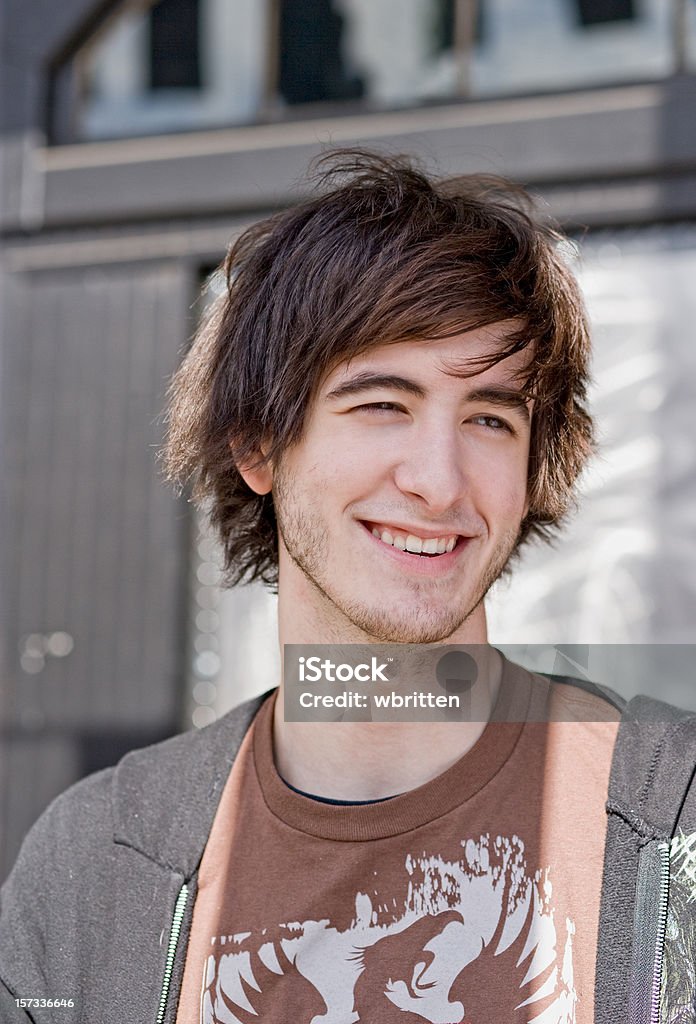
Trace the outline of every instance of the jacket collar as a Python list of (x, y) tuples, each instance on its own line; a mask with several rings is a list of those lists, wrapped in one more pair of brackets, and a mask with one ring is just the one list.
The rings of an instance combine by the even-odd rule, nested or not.
[(124, 757), (114, 771), (112, 787), (115, 842), (135, 849), (151, 860), (188, 878), (197, 870), (229, 772), (243, 738), (262, 702), (269, 693), (246, 702), (205, 728), (187, 732), (155, 745), (131, 752)]

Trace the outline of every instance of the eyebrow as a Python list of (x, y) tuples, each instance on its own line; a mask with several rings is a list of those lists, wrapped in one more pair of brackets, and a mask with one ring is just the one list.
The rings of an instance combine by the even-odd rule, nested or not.
[[(327, 393), (326, 399), (333, 401), (370, 390), (382, 388), (407, 393), (421, 399), (426, 398), (428, 390), (413, 380), (399, 375), (374, 373), (369, 371), (364, 371), (339, 384)], [(485, 403), (517, 411), (524, 416), (526, 420), (530, 419), (528, 403), (532, 396), (524, 391), (514, 388), (497, 385), (493, 385), (475, 389), (466, 395), (465, 400), (470, 403)]]
[(528, 403), (532, 397), (529, 393), (519, 390), (502, 386), (491, 386), (475, 389), (466, 396), (466, 401), (474, 403), (479, 402), (519, 411), (527, 421), (531, 418)]
[(411, 394), (419, 398), (426, 398), (427, 390), (413, 380), (393, 374), (379, 374), (368, 371), (364, 371), (349, 379), (344, 381), (328, 392), (326, 396), (327, 400), (333, 400), (360, 393), (364, 391), (381, 388), (395, 390)]

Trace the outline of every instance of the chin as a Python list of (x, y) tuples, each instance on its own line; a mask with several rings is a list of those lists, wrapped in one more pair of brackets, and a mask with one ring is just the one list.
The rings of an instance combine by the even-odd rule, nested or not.
[(438, 615), (429, 610), (414, 610), (413, 615), (386, 616), (383, 609), (370, 609), (363, 607), (345, 608), (345, 613), (352, 623), (373, 639), (385, 643), (419, 644), (436, 643), (446, 641), (462, 624), (469, 615), (465, 614), (454, 614), (450, 611)]

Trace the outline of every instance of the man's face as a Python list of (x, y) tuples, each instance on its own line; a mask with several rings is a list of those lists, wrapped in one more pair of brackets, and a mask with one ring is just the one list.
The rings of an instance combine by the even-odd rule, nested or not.
[(521, 393), (520, 375), (530, 356), (524, 351), (471, 378), (456, 377), (457, 370), (472, 368), (471, 360), (499, 351), (508, 323), (437, 341), (399, 343), (377, 347), (336, 368), (324, 382), (310, 410), (302, 440), (284, 454), (273, 476), (273, 493), (280, 534), (280, 594), (284, 587), (303, 603), (309, 602), (325, 623), (334, 624), (337, 638), (358, 635), (385, 642), (424, 643), (453, 639), (504, 568), (514, 548), (526, 509), (531, 406)]

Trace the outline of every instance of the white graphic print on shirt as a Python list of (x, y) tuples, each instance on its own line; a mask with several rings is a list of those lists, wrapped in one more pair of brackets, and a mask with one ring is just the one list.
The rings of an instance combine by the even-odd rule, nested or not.
[(348, 929), (340, 931), (328, 919), (288, 922), (259, 931), (214, 936), (203, 979), (200, 1024), (248, 1024), (272, 1019), (266, 1012), (268, 993), (276, 986), (271, 1002), (277, 1007), (280, 992), (290, 1005), (304, 1008), (296, 1024), (354, 1024), (378, 1020), (382, 1023), (489, 1024), (492, 989), (497, 1006), (505, 1006), (510, 1020), (524, 1019), (539, 1024), (574, 1024), (576, 999), (573, 974), (573, 921), (555, 921), (549, 868), (529, 871), (520, 837), (483, 836), (461, 841), (462, 856), (456, 862), (425, 854), (408, 854), (404, 864), (404, 889), (400, 897), (385, 898), (384, 893), (356, 892), (354, 917)]

